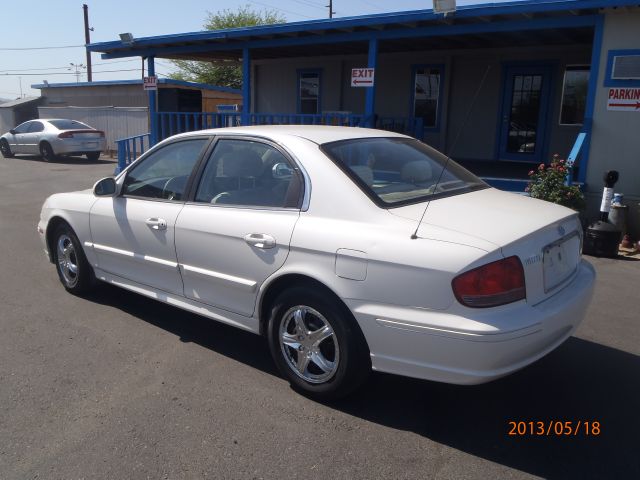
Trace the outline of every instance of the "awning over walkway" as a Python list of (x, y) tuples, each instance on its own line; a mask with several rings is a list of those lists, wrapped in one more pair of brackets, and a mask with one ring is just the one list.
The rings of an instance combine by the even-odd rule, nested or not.
[[(637, 0), (536, 0), (466, 6), (459, 7), (455, 14), (446, 16), (427, 10), (388, 13), (345, 18), (316, 20), (273, 25), (136, 38), (131, 42), (116, 41), (90, 44), (88, 50), (102, 53), (104, 59), (138, 56), (154, 56), (158, 58), (216, 60), (237, 60), (242, 57), (243, 49), (251, 49), (252, 60), (278, 57), (362, 53), (368, 53), (369, 39), (379, 39), (381, 53), (412, 50), (482, 47), (507, 44), (526, 45), (582, 43), (592, 36), (593, 18), (601, 8), (621, 8), (640, 4)], [(527, 32), (533, 30), (544, 31), (533, 38)]]

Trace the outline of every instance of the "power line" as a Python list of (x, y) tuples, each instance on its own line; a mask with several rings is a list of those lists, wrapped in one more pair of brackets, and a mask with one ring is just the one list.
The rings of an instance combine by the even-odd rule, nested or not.
[(374, 7), (378, 9), (381, 9), (385, 7), (383, 7), (375, 4), (369, 1), (365, 0), (360, 0), (365, 4)]
[[(8, 73), (12, 72), (17, 73), (21, 72), (42, 71), (56, 70), (67, 69), (70, 67), (68, 66), (62, 66), (60, 67), (36, 68), (14, 69), (4, 70), (0, 70), (0, 73)], [(115, 64), (120, 63), (134, 62), (139, 62), (139, 59), (131, 59), (129, 60), (125, 60), (109, 62), (95, 63), (94, 62), (93, 66), (103, 66)]]
[(59, 46), (37, 47), (10, 48), (0, 48), (0, 51), (16, 51), (39, 50), (59, 49), (76, 48), (85, 48), (85, 44), (81, 45), (73, 45)]
[(25, 72), (38, 71), (44, 71), (55, 70), (68, 69), (69, 67), (70, 66), (65, 66), (63, 67), (56, 67), (42, 68), (22, 69), (18, 69), (0, 70), (0, 73), (8, 73), (12, 72), (17, 73)]
[(277, 7), (264, 3), (252, 0), (252, 1), (247, 2), (250, 3), (255, 4), (280, 11), (284, 13), (288, 13), (294, 15), (299, 16), (310, 19), (314, 19), (314, 17), (312, 17), (302, 14), (295, 12), (294, 12)]
[[(0, 74), (0, 78), (2, 76), (39, 76), (62, 75), (75, 75), (75, 72), (44, 72), (42, 73), (6, 73)], [(110, 70), (94, 71), (94, 73), (102, 73), (121, 72), (138, 71), (141, 69), (122, 69)]]
[(309, 1), (301, 0), (291, 0), (294, 1), (296, 3), (306, 6), (308, 6), (324, 10), (326, 7), (316, 4), (313, 3)]

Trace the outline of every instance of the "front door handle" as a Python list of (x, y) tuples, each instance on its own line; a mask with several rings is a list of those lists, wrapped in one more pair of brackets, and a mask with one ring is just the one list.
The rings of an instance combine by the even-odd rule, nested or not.
[(277, 245), (275, 240), (272, 236), (265, 234), (253, 233), (245, 236), (244, 237), (245, 242), (251, 246), (262, 249), (268, 249), (273, 248)]
[(165, 219), (159, 218), (152, 217), (145, 220), (146, 225), (150, 227), (155, 230), (166, 230), (167, 228), (167, 223)]

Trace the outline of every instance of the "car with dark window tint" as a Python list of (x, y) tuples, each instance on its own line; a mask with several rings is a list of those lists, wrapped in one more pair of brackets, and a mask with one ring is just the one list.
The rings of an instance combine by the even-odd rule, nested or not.
[(592, 266), (581, 259), (582, 228), (576, 212), (560, 206), (495, 189), (431, 147), (404, 135), (370, 129), (321, 126), (267, 126), (215, 129), (178, 135), (159, 143), (117, 176), (98, 181), (91, 190), (52, 195), (43, 205), (38, 229), (46, 255), (55, 265), (64, 288), (79, 295), (103, 281), (266, 337), (276, 365), (294, 387), (321, 400), (345, 395), (362, 383), (371, 369), (418, 378), (461, 384), (478, 384), (512, 373), (551, 352), (573, 333), (584, 316), (592, 294), (595, 275)]
[(81, 122), (67, 119), (37, 119), (24, 122), (0, 137), (0, 150), (5, 158), (9, 158), (17, 154), (24, 154), (39, 155), (46, 161), (50, 161), (59, 156), (70, 156), (85, 155), (89, 160), (94, 161), (98, 159), (101, 152), (105, 150), (105, 133)]

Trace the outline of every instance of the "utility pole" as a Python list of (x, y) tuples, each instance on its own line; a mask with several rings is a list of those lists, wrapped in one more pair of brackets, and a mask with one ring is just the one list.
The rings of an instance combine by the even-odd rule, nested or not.
[(70, 63), (71, 68), (68, 68), (68, 70), (74, 70), (74, 74), (76, 77), (76, 83), (79, 83), (79, 81), (81, 74), (81, 69), (83, 69), (87, 67), (83, 64), (78, 64)]
[[(85, 45), (90, 45), (90, 32), (94, 29), (89, 27), (88, 10), (88, 6), (85, 4), (83, 4), (84, 21), (85, 39)], [(92, 82), (92, 70), (91, 57), (91, 53), (87, 48), (86, 53), (87, 77), (88, 82)]]
[(333, 0), (329, 0), (329, 5), (325, 6), (329, 8), (329, 19), (332, 19), (335, 13), (333, 10)]

